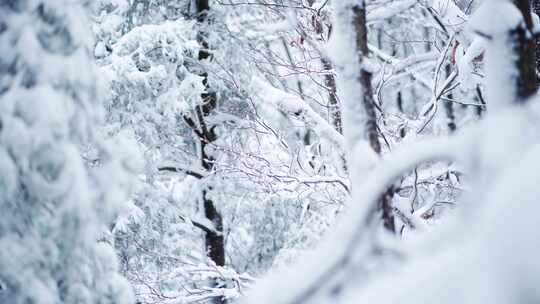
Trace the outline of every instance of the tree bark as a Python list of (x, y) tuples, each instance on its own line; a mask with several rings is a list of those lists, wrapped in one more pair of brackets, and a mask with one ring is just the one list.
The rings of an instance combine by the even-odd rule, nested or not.
[(336, 81), (334, 75), (330, 72), (334, 69), (331, 62), (327, 57), (322, 57), (321, 60), (325, 73), (324, 78), (325, 85), (328, 91), (329, 95), (329, 100), (328, 105), (330, 110), (330, 114), (333, 124), (335, 128), (339, 133), (343, 134), (343, 124), (342, 120), (341, 109), (337, 95)]
[[(536, 65), (536, 72), (538, 76), (540, 69), (540, 35), (536, 35), (535, 44)], [(540, 16), (540, 0), (533, 0), (533, 6), (532, 4), (533, 12), (538, 16)], [(540, 85), (540, 77), (537, 76), (537, 86)]]
[[(213, 156), (207, 153), (207, 147), (217, 140), (217, 135), (215, 132), (215, 125), (208, 125), (207, 119), (217, 107), (217, 95), (212, 90), (208, 82), (208, 74), (205, 70), (201, 75), (205, 88), (205, 92), (201, 94), (202, 104), (196, 107), (196, 113), (200, 128), (197, 134), (199, 138), (200, 148), (201, 165), (207, 172), (211, 172), (214, 168), (215, 160)], [(208, 257), (218, 266), (225, 266), (225, 244), (223, 232), (223, 219), (215, 204), (208, 194), (213, 189), (209, 187), (202, 191), (202, 199), (206, 218), (213, 224), (213, 229), (205, 230), (205, 247)], [(198, 57), (200, 61), (207, 60), (211, 60), (211, 54), (209, 51), (209, 44), (206, 32), (204, 26), (210, 23), (209, 12), (210, 8), (208, 0), (196, 0), (197, 18), (200, 27), (197, 38), (202, 48), (199, 52)], [(213, 303), (218, 304), (227, 303), (224, 298), (219, 297), (212, 300)], [(193, 121), (192, 125), (196, 126)]]
[(514, 30), (512, 31), (511, 36), (514, 43), (515, 53), (518, 54), (516, 63), (518, 68), (519, 75), (517, 80), (518, 102), (525, 100), (536, 92), (537, 85), (536, 70), (536, 42), (533, 34), (533, 25), (531, 11), (531, 4), (529, 0), (513, 0), (514, 3), (523, 15), (524, 23)]
[[(217, 97), (215, 93), (211, 91), (208, 81), (208, 76), (207, 72), (203, 72), (201, 76), (203, 77), (203, 83), (207, 91), (201, 95), (202, 101), (202, 105), (198, 106), (196, 110), (200, 126), (199, 136), (201, 153), (201, 164), (204, 169), (208, 171), (212, 171), (214, 167), (214, 158), (207, 154), (206, 147), (217, 139), (216, 133), (214, 131), (215, 126), (208, 126), (205, 119), (210, 115), (217, 106)], [(217, 266), (225, 266), (225, 253), (223, 231), (223, 223), (222, 216), (216, 208), (214, 203), (209, 197), (208, 190), (203, 190), (202, 194), (205, 212), (205, 216), (213, 223), (214, 232), (206, 232), (205, 243), (208, 256)], [(198, 54), (199, 60), (204, 60), (211, 59), (211, 55), (208, 50), (209, 46), (206, 33), (199, 31), (198, 40), (202, 47)], [(209, 5), (208, 0), (196, 0), (197, 7), (198, 21), (201, 23), (208, 23), (208, 17)]]
[[(363, 90), (363, 105), (366, 117), (366, 135), (369, 141), (371, 147), (377, 154), (381, 154), (381, 144), (379, 140), (376, 111), (373, 97), (372, 76), (371, 72), (362, 67), (359, 76), (358, 80)], [(354, 23), (356, 34), (356, 45), (359, 58), (358, 61), (361, 65), (364, 60), (364, 57), (369, 55), (368, 42), (368, 32), (366, 20), (366, 16), (365, 1), (361, 1), (361, 4), (353, 6)], [(380, 197), (379, 205), (382, 212), (382, 218), (384, 227), (390, 232), (395, 233), (395, 228), (394, 217), (392, 209), (392, 199), (394, 192), (393, 187), (389, 187), (385, 193)]]
[[(455, 114), (453, 103), (454, 102), (447, 101), (444, 106), (447, 120), (447, 124), (449, 132), (449, 133), (453, 133), (456, 131)], [(445, 70), (447, 79), (450, 76), (451, 72), (451, 65), (447, 64)], [(453, 95), (451, 92), (448, 96), (449, 99), (453, 99)]]
[[(334, 67), (331, 60), (326, 55), (321, 53), (321, 60), (322, 66), (324, 70), (324, 83), (329, 95), (328, 103), (329, 113), (333, 124), (336, 130), (341, 134), (343, 134), (343, 123), (341, 110), (341, 106), (338, 98), (337, 91), (336, 78), (332, 72)], [(313, 28), (314, 28), (317, 34), (324, 36), (324, 27), (321, 25), (315, 26), (315, 21)], [(327, 34), (329, 40), (332, 33), (330, 29)]]
[(209, 1), (207, 0), (197, 0), (196, 3), (197, 12), (199, 15), (206, 12), (210, 9), (209, 5)]

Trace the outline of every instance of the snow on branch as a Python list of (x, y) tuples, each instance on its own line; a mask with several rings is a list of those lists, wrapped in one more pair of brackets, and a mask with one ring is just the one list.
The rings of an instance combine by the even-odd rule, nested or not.
[(429, 62), (437, 60), (438, 55), (434, 52), (425, 53), (416, 55), (412, 55), (404, 59), (399, 59), (387, 54), (373, 45), (369, 43), (369, 49), (374, 55), (385, 63), (390, 65), (393, 69), (393, 74), (405, 73), (409, 74), (416, 80), (426, 88), (431, 89), (431, 82), (418, 73), (414, 70), (414, 66), (422, 63)]
[[(174, 282), (183, 279), (192, 283), (189, 285), (184, 285), (178, 286), (178, 291), (174, 292), (166, 292), (149, 284), (143, 284), (137, 288), (137, 293), (140, 299), (147, 303), (161, 303), (165, 304), (188, 303), (205, 303), (214, 299), (227, 299), (231, 300), (240, 297), (245, 289), (249, 288), (255, 279), (246, 273), (239, 273), (228, 267), (221, 267), (211, 263), (210, 264), (194, 263), (186, 261), (178, 261), (183, 265), (167, 276), (159, 278), (160, 281)], [(207, 281), (218, 281), (224, 283), (219, 287), (203, 287)]]
[(369, 11), (366, 17), (366, 22), (371, 23), (378, 22), (395, 16), (412, 7), (418, 3), (418, 0), (403, 0), (401, 1), (393, 1), (380, 7), (373, 9)]
[(278, 109), (284, 112), (292, 114), (297, 118), (305, 122), (309, 126), (320, 136), (332, 143), (342, 151), (345, 151), (345, 144), (343, 136), (326, 120), (322, 117), (305, 101), (294, 95), (273, 87), (260, 79), (256, 79), (252, 82), (256, 92), (258, 92), (264, 102), (268, 102), (274, 105)]
[(169, 172), (184, 173), (184, 174), (192, 176), (198, 179), (203, 179), (206, 175), (206, 174), (196, 170), (184, 168), (177, 166), (162, 166), (158, 168), (158, 171), (163, 172)]
[[(396, 150), (385, 157), (371, 174), (370, 179), (365, 181), (355, 194), (356, 201), (350, 204), (334, 231), (326, 237), (326, 241), (315, 253), (284, 273), (275, 273), (263, 282), (240, 303), (253, 303), (256, 298), (258, 303), (287, 304), (311, 303), (316, 297), (321, 295), (319, 291), (324, 289), (338, 278), (347, 273), (358, 259), (351, 255), (366, 254), (369, 246), (364, 242), (368, 241), (368, 227), (377, 208), (376, 204), (382, 193), (397, 179), (403, 174), (411, 170), (419, 164), (431, 161), (451, 160), (458, 159), (463, 150), (463, 146), (468, 142), (468, 137), (460, 137), (432, 139)], [(295, 288), (291, 290), (287, 287), (294, 281)], [(274, 290), (288, 291), (276, 294)], [(284, 276), (289, 280), (283, 280)]]

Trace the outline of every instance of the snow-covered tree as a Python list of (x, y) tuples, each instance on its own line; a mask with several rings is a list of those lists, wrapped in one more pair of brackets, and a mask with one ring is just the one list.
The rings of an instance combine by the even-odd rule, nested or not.
[(0, 132), (0, 210), (0, 303), (133, 303), (132, 290), (126, 280), (118, 274), (116, 255), (107, 235), (109, 226), (121, 207), (131, 186), (131, 166), (124, 152), (113, 149), (110, 140), (106, 141), (100, 136), (99, 127), (102, 117), (101, 95), (90, 50), (92, 41), (89, 22), (82, 4), (71, 1), (22, 0), (18, 1), (1, 1), (0, 6)]

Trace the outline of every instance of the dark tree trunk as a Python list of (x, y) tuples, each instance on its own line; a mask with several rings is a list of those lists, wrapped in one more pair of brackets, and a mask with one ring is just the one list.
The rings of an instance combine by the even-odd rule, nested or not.
[[(205, 245), (208, 256), (217, 266), (225, 266), (225, 252), (223, 230), (223, 220), (221, 215), (216, 208), (214, 202), (209, 197), (208, 192), (211, 188), (202, 191), (203, 204), (206, 218), (213, 224), (213, 230), (205, 231)], [(205, 127), (200, 138), (201, 156), (201, 165), (209, 172), (213, 170), (214, 166), (214, 158), (206, 153), (206, 146), (216, 140), (217, 138), (212, 128), (208, 129)], [(202, 113), (203, 119), (211, 113), (206, 111), (210, 110), (210, 108), (204, 109), (207, 107), (202, 106), (203, 109)], [(207, 101), (210, 103), (215, 103), (215, 94), (212, 100)]]
[[(197, 116), (198, 126), (192, 118), (183, 117), (186, 121), (195, 131), (199, 139), (200, 147), (201, 166), (209, 173), (214, 169), (215, 158), (207, 154), (206, 147), (217, 140), (217, 136), (215, 132), (215, 126), (208, 124), (208, 118), (217, 107), (217, 95), (212, 90), (208, 82), (208, 74), (205, 70), (201, 75), (206, 92), (201, 94), (202, 104), (196, 107), (195, 111)], [(225, 266), (225, 245), (223, 231), (223, 218), (208, 193), (213, 189), (209, 187), (202, 191), (202, 195), (203, 205), (206, 218), (214, 225), (209, 229), (204, 229), (205, 233), (205, 248), (208, 256), (217, 266)], [(210, 22), (209, 17), (209, 4), (208, 0), (196, 0), (197, 14), (197, 18), (200, 28), (197, 37), (198, 41), (202, 47), (198, 55), (199, 60), (211, 60), (211, 56), (206, 30), (206, 25)], [(221, 304), (226, 303), (226, 300), (219, 298), (215, 298), (212, 303)]]
[(333, 68), (332, 64), (328, 58), (322, 57), (321, 60), (325, 73), (324, 77), (325, 85), (328, 91), (329, 95), (329, 100), (328, 104), (333, 124), (335, 128), (339, 133), (343, 134), (342, 120), (341, 109), (337, 95), (336, 82), (335, 77), (332, 73)]
[(217, 210), (214, 205), (213, 201), (207, 198), (206, 191), (203, 191), (204, 205), (205, 212), (205, 216), (212, 221), (214, 225), (215, 231), (209, 232), (206, 233), (205, 242), (207, 253), (211, 260), (219, 266), (225, 266), (225, 256), (223, 230), (223, 223), (221, 215)]
[[(538, 76), (538, 74), (540, 70), (540, 35), (537, 35), (535, 40), (535, 44), (536, 66), (536, 72)], [(532, 5), (534, 13), (538, 16), (540, 16), (540, 0), (533, 0), (533, 5)], [(537, 85), (540, 85), (540, 77), (537, 76)]]
[(209, 1), (207, 0), (197, 0), (196, 3), (197, 12), (198, 14), (205, 13), (210, 9), (209, 5)]
[(533, 25), (531, 13), (531, 6), (529, 0), (514, 0), (514, 3), (523, 15), (524, 20), (524, 24), (513, 30), (511, 34), (517, 56), (518, 54), (516, 63), (518, 67), (519, 77), (518, 75), (517, 84), (519, 101), (523, 101), (525, 100), (536, 92), (537, 85), (536, 72), (536, 44), (535, 37), (531, 34), (533, 29)]
[[(217, 106), (217, 96), (211, 89), (208, 83), (208, 75), (205, 71), (201, 76), (203, 77), (203, 83), (206, 88), (206, 92), (201, 95), (202, 101), (202, 105), (198, 106), (196, 110), (201, 129), (199, 135), (201, 151), (201, 166), (208, 171), (212, 171), (214, 167), (214, 159), (206, 153), (206, 147), (217, 139), (217, 137), (214, 131), (214, 126), (207, 126), (206, 119), (213, 111)], [(225, 262), (225, 253), (223, 233), (223, 223), (222, 216), (216, 208), (214, 202), (208, 197), (208, 191), (204, 190), (202, 194), (204, 203), (205, 215), (214, 225), (214, 231), (210, 232), (206, 232), (206, 249), (209, 257), (219, 266), (224, 266)], [(200, 31), (198, 37), (199, 42), (202, 47), (199, 53), (199, 60), (208, 60), (211, 56), (208, 50), (209, 45), (207, 39), (207, 35), (204, 31)], [(198, 17), (199, 22), (204, 23), (208, 23), (208, 13), (209, 7), (208, 0), (196, 0)]]
[[(373, 96), (372, 79), (372, 73), (362, 68), (358, 80), (362, 87), (363, 91), (363, 104), (366, 117), (366, 135), (369, 141), (371, 147), (376, 153), (381, 154), (381, 146), (378, 133), (377, 118)], [(358, 62), (363, 63), (363, 58), (369, 54), (368, 43), (365, 2), (361, 0), (361, 4), (353, 6), (354, 22), (356, 34), (356, 44), (359, 58)], [(379, 204), (382, 212), (382, 219), (385, 228), (395, 234), (395, 228), (394, 217), (392, 209), (392, 199), (394, 192), (393, 187), (389, 187), (385, 193), (381, 196)]]
[[(332, 121), (335, 128), (339, 133), (343, 134), (343, 126), (341, 108), (337, 94), (336, 78), (332, 72), (333, 70), (333, 65), (330, 59), (325, 55), (321, 53), (321, 61), (324, 71), (324, 83), (329, 95), (328, 105), (330, 114)], [(324, 28), (321, 24), (313, 27), (317, 34), (321, 35), (321, 37), (325, 35)], [(329, 40), (331, 36), (331, 29), (327, 34)]]
[[(366, 129), (368, 138), (371, 146), (376, 152), (380, 154), (381, 148), (378, 137), (376, 115), (373, 97), (373, 91), (371, 83), (372, 77), (372, 73), (362, 68), (359, 77), (359, 81), (363, 89), (363, 104), (366, 116)], [(359, 58), (358, 62), (363, 63), (363, 57), (369, 54), (367, 37), (366, 14), (365, 6), (355, 5), (353, 8), (355, 18), (356, 42), (358, 50)]]
[(398, 91), (396, 98), (396, 102), (398, 110), (402, 113), (405, 113), (403, 102), (403, 98), (402, 93), (401, 91)]
[(477, 105), (478, 104), (482, 106), (476, 106), (476, 114), (480, 119), (483, 115), (483, 113), (485, 110), (486, 103), (484, 99), (482, 90), (480, 86), (481, 85), (477, 85), (475, 89), (475, 95), (474, 99)]
[[(451, 101), (447, 101), (444, 106), (447, 119), (447, 124), (449, 132), (452, 133), (456, 130), (455, 116), (454, 109), (454, 105)], [(450, 76), (451, 72), (451, 65), (447, 64), (449, 65), (446, 65), (446, 70), (445, 70), (447, 79)], [(450, 93), (447, 97), (451, 100), (453, 99), (453, 95)]]

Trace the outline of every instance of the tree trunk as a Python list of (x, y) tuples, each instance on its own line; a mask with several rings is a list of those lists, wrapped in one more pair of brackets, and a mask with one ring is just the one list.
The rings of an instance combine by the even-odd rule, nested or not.
[[(342, 117), (341, 108), (337, 94), (336, 78), (332, 72), (334, 68), (331, 59), (325, 56), (327, 55), (320, 53), (322, 66), (324, 70), (324, 83), (329, 95), (328, 105), (330, 117), (335, 128), (340, 134), (343, 134), (343, 124)], [(316, 33), (322, 36), (325, 35), (323, 26), (314, 26)], [(331, 33), (331, 29), (327, 35), (330, 40)]]
[[(540, 35), (537, 35), (535, 40), (535, 44), (536, 50), (535, 48), (536, 62), (536, 72), (538, 76), (538, 74), (540, 70)], [(533, 0), (533, 9), (534, 13), (538, 16), (540, 16), (540, 0)], [(537, 85), (540, 85), (540, 79), (537, 75)]]
[(331, 62), (328, 58), (322, 57), (321, 60), (325, 72), (324, 79), (325, 85), (329, 93), (329, 100), (328, 105), (330, 110), (330, 114), (333, 124), (335, 128), (339, 133), (343, 134), (342, 119), (341, 110), (338, 99), (337, 95), (336, 82), (334, 75), (332, 73), (333, 67)]
[[(211, 126), (207, 125), (207, 119), (217, 107), (217, 97), (216, 93), (212, 91), (208, 82), (208, 74), (206, 71), (201, 74), (206, 91), (205, 93), (201, 94), (202, 104), (196, 107), (196, 113), (200, 126), (200, 132), (198, 132), (201, 152), (201, 166), (208, 172), (213, 171), (215, 159), (212, 156), (207, 154), (206, 147), (217, 140), (217, 136), (215, 132), (215, 126)], [(205, 248), (208, 256), (217, 266), (225, 266), (225, 245), (223, 231), (223, 219), (215, 204), (209, 196), (208, 192), (213, 190), (209, 187), (202, 191), (203, 204), (206, 218), (213, 224), (213, 229), (205, 232)], [(206, 32), (203, 29), (198, 32), (197, 38), (202, 47), (198, 54), (199, 60), (210, 60), (211, 56)], [(209, 5), (208, 0), (196, 0), (197, 12), (197, 19), (200, 24), (201, 28), (209, 22), (208, 17)], [(227, 303), (223, 298), (216, 298), (212, 301), (217, 304)]]
[(525, 100), (536, 92), (537, 83), (536, 74), (536, 58), (535, 37), (531, 34), (533, 31), (533, 25), (531, 13), (531, 8), (529, 0), (514, 0), (513, 2), (522, 13), (525, 24), (520, 26), (511, 32), (512, 39), (515, 43), (515, 51), (518, 55), (516, 63), (518, 68), (519, 76), (517, 80), (517, 85), (518, 101), (523, 101)]
[[(456, 129), (455, 116), (454, 106), (453, 102), (449, 101), (446, 101), (444, 105), (449, 133), (453, 133)], [(447, 63), (445, 70), (447, 79), (450, 75), (451, 73), (451, 65)], [(448, 96), (448, 97), (451, 101), (453, 99), (453, 95), (451, 92)]]
[[(372, 73), (362, 67), (361, 69), (358, 80), (363, 90), (363, 105), (366, 117), (366, 134), (371, 147), (376, 153), (381, 154), (381, 146), (378, 134), (377, 117), (374, 104), (372, 84)], [(356, 45), (359, 58), (358, 62), (362, 63), (364, 56), (369, 55), (366, 18), (365, 1), (361, 1), (361, 4), (353, 6), (354, 22), (356, 34)], [(379, 202), (382, 213), (383, 224), (386, 229), (393, 233), (395, 232), (394, 218), (392, 208), (392, 198), (395, 190), (391, 186), (381, 197)]]
[[(196, 3), (197, 12), (199, 15), (204, 14), (210, 9), (208, 0), (197, 0)], [(205, 16), (202, 20), (199, 21), (204, 21)]]

